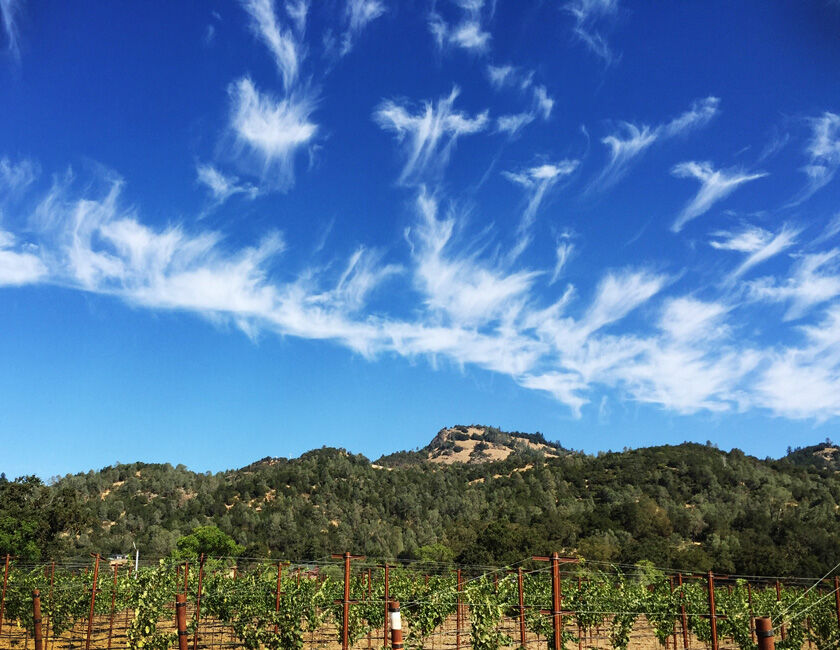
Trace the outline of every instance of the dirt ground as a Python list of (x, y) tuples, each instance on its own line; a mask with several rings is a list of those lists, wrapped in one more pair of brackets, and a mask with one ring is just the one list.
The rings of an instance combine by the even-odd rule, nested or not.
[[(132, 612), (120, 612), (115, 615), (112, 629), (109, 615), (96, 617), (92, 628), (90, 648), (100, 650), (127, 648), (126, 630)], [(427, 639), (424, 650), (468, 650), (470, 646), (469, 623), (465, 616), (459, 638), (455, 616)], [(196, 650), (233, 649), (242, 647), (230, 629), (211, 619), (201, 620)], [(55, 639), (48, 629), (49, 620), (45, 617), (44, 626), (45, 639), (44, 650), (85, 650), (87, 638), (87, 621), (82, 621)], [(34, 640), (22, 628), (6, 620), (0, 638), (0, 650), (34, 650)], [(305, 635), (305, 648), (324, 650), (342, 650), (337, 628), (331, 625), (326, 625)], [(652, 629), (643, 619), (634, 629), (628, 650), (663, 650)], [(579, 643), (567, 642), (567, 650), (606, 650), (612, 648), (608, 636), (608, 627), (586, 633)], [(352, 647), (356, 650), (380, 650), (383, 646), (382, 629), (360, 640)], [(518, 619), (504, 619), (502, 629), (513, 641), (507, 648), (513, 650), (520, 647), (520, 631)], [(526, 631), (525, 646), (528, 650), (548, 649), (547, 640)], [(670, 650), (685, 650), (681, 632), (678, 628), (677, 639), (669, 638), (666, 648)], [(710, 646), (690, 637), (687, 648), (695, 650), (708, 650)], [(161, 624), (161, 630), (175, 631), (174, 620)], [(719, 650), (734, 650), (738, 647), (722, 640)], [(193, 634), (188, 637), (190, 650), (193, 650)], [(187, 620), (192, 620), (193, 612), (189, 611)], [(404, 635), (409, 630), (404, 620)]]

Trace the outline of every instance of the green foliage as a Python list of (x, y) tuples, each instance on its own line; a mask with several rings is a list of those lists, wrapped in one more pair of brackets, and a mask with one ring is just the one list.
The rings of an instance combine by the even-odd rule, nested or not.
[(208, 557), (235, 557), (241, 554), (245, 548), (240, 545), (229, 535), (225, 533), (215, 526), (200, 526), (193, 529), (191, 533), (178, 540), (173, 557), (187, 559), (197, 558), (202, 554)]

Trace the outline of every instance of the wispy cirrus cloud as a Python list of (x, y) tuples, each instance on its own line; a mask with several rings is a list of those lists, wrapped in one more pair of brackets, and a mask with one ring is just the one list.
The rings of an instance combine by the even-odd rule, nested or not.
[(203, 164), (196, 167), (198, 182), (205, 186), (213, 197), (215, 203), (219, 204), (223, 203), (232, 196), (240, 194), (252, 199), (259, 194), (258, 188), (248, 182), (240, 182), (239, 178), (223, 173), (211, 164)]
[(295, 25), (297, 32), (283, 25), (275, 11), (275, 6), (272, 0), (240, 0), (251, 19), (251, 27), (257, 37), (261, 39), (273, 56), (287, 93), (293, 88), (299, 76), (301, 62), (305, 54), (302, 37), (308, 5), (306, 1), (286, 2), (287, 10)]
[(18, 20), (18, 15), (22, 10), (23, 0), (0, 0), (0, 14), (7, 43), (6, 48), (10, 55), (16, 60), (20, 61), (20, 52)]
[(808, 184), (793, 204), (798, 204), (832, 181), (840, 165), (840, 115), (826, 111), (822, 116), (808, 120), (812, 129), (811, 137), (806, 147), (805, 152), (809, 159), (808, 164), (803, 168), (803, 172), (808, 176)]
[(303, 90), (280, 98), (258, 91), (249, 77), (245, 77), (230, 86), (231, 110), (230, 124), (237, 144), (245, 154), (243, 164), (264, 182), (269, 189), (287, 190), (294, 182), (294, 160), (297, 152), (308, 145), (316, 136), (319, 127), (310, 120), (315, 107), (315, 100)]
[(341, 55), (343, 56), (349, 53), (352, 49), (358, 37), (366, 26), (384, 14), (386, 10), (385, 5), (379, 0), (347, 0), (345, 8), (346, 21), (347, 25), (341, 43)]
[[(232, 322), (251, 338), (263, 332), (336, 342), (370, 359), (385, 353), (477, 367), (503, 375), (523, 387), (548, 393), (577, 415), (605, 389), (616, 390), (622, 398), (682, 413), (758, 408), (789, 417), (829, 417), (839, 412), (833, 391), (840, 374), (837, 298), (840, 294), (837, 250), (799, 256), (790, 276), (747, 282), (747, 300), (787, 302), (800, 311), (829, 303), (821, 323), (798, 328), (803, 342), (780, 347), (759, 346), (734, 336), (731, 320), (741, 304), (672, 293), (672, 276), (655, 270), (626, 267), (605, 271), (592, 289), (581, 292), (569, 283), (549, 305), (537, 285), (557, 281), (550, 269), (516, 268), (493, 251), (493, 242), (469, 236), (464, 228), (467, 215), (422, 187), (416, 193), (416, 215), (404, 237), (409, 249), (406, 264), (397, 264), (382, 252), (362, 245), (324, 267), (291, 268), (283, 233), (269, 232), (249, 246), (234, 246), (221, 232), (172, 224), (155, 228), (142, 222), (137, 209), (122, 202), (123, 181), (111, 173), (93, 182), (78, 183), (70, 173), (60, 176), (39, 200), (29, 227), (35, 239), (22, 243), (13, 233), (0, 233), (0, 283), (10, 285), (45, 283), (116, 297), (138, 307), (194, 313), (213, 322)], [(748, 227), (734, 233), (717, 233), (718, 248), (751, 255), (771, 250), (779, 235)], [(372, 306), (375, 293), (395, 282), (410, 308), (397, 317), (384, 305)], [(561, 172), (535, 167), (519, 173), (528, 189)], [(791, 377), (814, 389), (807, 399), (793, 399)], [(558, 269), (567, 263), (570, 249), (557, 255)], [(571, 235), (563, 235), (558, 242), (571, 246)]]
[(715, 240), (710, 241), (710, 245), (715, 249), (739, 252), (747, 255), (746, 259), (730, 274), (728, 280), (733, 281), (745, 274), (749, 270), (794, 245), (801, 230), (785, 224), (778, 233), (774, 234), (762, 228), (754, 226), (748, 226), (738, 232), (730, 232), (722, 231), (714, 234)]
[(47, 276), (47, 268), (36, 251), (29, 250), (24, 246), (19, 245), (12, 233), (0, 230), (0, 286), (7, 287), (38, 283)]
[(565, 4), (565, 10), (575, 18), (574, 34), (582, 42), (597, 56), (603, 60), (606, 65), (610, 65), (616, 60), (616, 56), (609, 44), (603, 32), (603, 25), (617, 15), (619, 4), (618, 0), (574, 0)]
[(646, 125), (638, 125), (628, 122), (621, 122), (617, 131), (601, 139), (609, 151), (609, 159), (604, 169), (590, 186), (589, 190), (609, 188), (624, 176), (632, 163), (637, 161), (654, 143), (686, 134), (695, 129), (703, 127), (718, 114), (720, 101), (717, 97), (710, 97), (695, 101), (689, 109), (672, 120), (653, 127)]
[(728, 196), (742, 184), (768, 176), (765, 172), (750, 173), (739, 170), (715, 170), (709, 162), (699, 162), (691, 161), (678, 164), (672, 170), (673, 175), (680, 178), (693, 178), (699, 181), (701, 186), (697, 194), (686, 205), (676, 218), (671, 227), (672, 232), (679, 232), (685, 224), (707, 212), (714, 204)]
[(760, 278), (748, 284), (748, 295), (754, 300), (783, 303), (789, 305), (784, 317), (785, 321), (799, 319), (814, 307), (832, 300), (840, 295), (840, 249), (835, 248), (815, 253), (801, 255), (794, 265), (792, 271), (788, 277), (782, 279), (771, 277)]
[(399, 179), (401, 183), (422, 182), (427, 173), (436, 174), (446, 165), (452, 149), (459, 138), (486, 130), (490, 122), (487, 110), (472, 116), (454, 109), (454, 104), (460, 90), (455, 86), (450, 94), (434, 103), (428, 101), (418, 108), (392, 100), (383, 101), (374, 112), (374, 121), (383, 129), (394, 133), (398, 141), (404, 145), (406, 160)]
[[(531, 95), (531, 104), (528, 110), (514, 115), (504, 117), (510, 118), (505, 124), (517, 124), (518, 128), (503, 128), (501, 122), (503, 118), (499, 118), (500, 123), (499, 130), (503, 131), (507, 130), (514, 133), (521, 127), (539, 117), (544, 120), (549, 120), (556, 101), (549, 95), (545, 86), (533, 83), (534, 73), (509, 64), (499, 66), (491, 64), (486, 67), (487, 78), (496, 90), (511, 88)], [(518, 118), (519, 122), (512, 122), (512, 118)], [(523, 121), (527, 117), (527, 122)]]
[(487, 53), (490, 47), (491, 36), (484, 26), (486, 14), (492, 14), (494, 3), (486, 3), (482, 0), (450, 0), (460, 11), (461, 15), (458, 21), (450, 22), (445, 19), (438, 10), (432, 11), (428, 19), (428, 26), (439, 50), (443, 50), (450, 47), (455, 47), (479, 54)]
[(515, 172), (507, 171), (502, 173), (504, 177), (523, 188), (526, 193), (526, 206), (524, 210), (517, 230), (518, 240), (508, 258), (514, 261), (526, 249), (532, 239), (530, 231), (540, 207), (547, 194), (556, 184), (560, 179), (573, 173), (579, 164), (579, 160), (571, 160), (567, 159), (552, 163), (545, 163), (520, 171)]
[(11, 159), (7, 156), (3, 156), (0, 160), (0, 197), (17, 194), (27, 189), (38, 177), (40, 173), (40, 167), (37, 162), (27, 158), (23, 158), (16, 162)]

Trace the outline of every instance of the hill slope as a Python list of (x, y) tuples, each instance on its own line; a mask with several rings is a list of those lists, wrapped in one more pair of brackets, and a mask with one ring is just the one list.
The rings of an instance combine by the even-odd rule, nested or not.
[[(376, 462), (340, 449), (316, 449), (296, 459), (264, 459), (245, 468), (214, 474), (192, 472), (182, 466), (132, 463), (65, 477), (48, 486), (33, 478), (0, 482), (0, 554), (9, 552), (27, 559), (125, 552), (136, 542), (144, 557), (165, 556), (180, 537), (199, 525), (215, 524), (247, 547), (246, 556), (268, 555), (300, 560), (319, 558), (336, 551), (350, 550), (376, 558), (427, 558), (473, 564), (513, 562), (531, 554), (557, 550), (603, 561), (634, 562), (645, 559), (662, 566), (733, 573), (817, 575), (836, 564), (835, 549), (840, 547), (840, 479), (833, 469), (800, 462), (799, 455), (773, 462), (691, 443), (593, 455), (569, 452), (536, 436), (455, 427), (443, 430), (422, 452), (410, 452)], [(455, 434), (466, 434), (473, 444), (464, 462), (442, 462), (461, 453), (449, 445), (462, 443)], [(502, 460), (492, 460), (493, 444), (512, 449)]]

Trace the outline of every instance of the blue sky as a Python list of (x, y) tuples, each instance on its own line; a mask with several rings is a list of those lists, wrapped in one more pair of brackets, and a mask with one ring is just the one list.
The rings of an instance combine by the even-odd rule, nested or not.
[(543, 433), (569, 447), (590, 451), (694, 440), (771, 456), (836, 434), (840, 405), (840, 4), (824, 0), (795, 3), (631, 3), (619, 0), (544, 1), (239, 0), (195, 3), (58, 3), (0, 0), (0, 469), (12, 476), (35, 472), (43, 477), (133, 460), (182, 462), (199, 471), (238, 467), (263, 456), (292, 456), (321, 445), (341, 446), (370, 456), (423, 445), (443, 426), (472, 422)]

